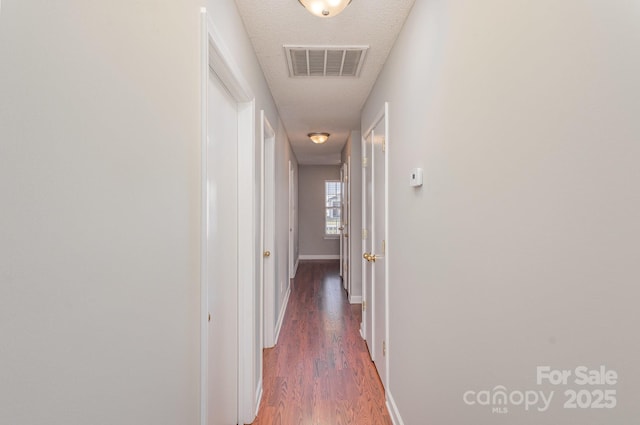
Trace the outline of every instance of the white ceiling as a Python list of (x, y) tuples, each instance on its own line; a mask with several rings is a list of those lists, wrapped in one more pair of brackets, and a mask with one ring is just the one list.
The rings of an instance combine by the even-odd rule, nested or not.
[[(235, 0), (272, 93), (292, 146), (300, 164), (328, 164), (340, 162), (340, 154), (351, 130), (360, 130), (360, 111), (415, 0), (354, 0), (340, 15), (330, 18), (317, 18), (305, 10), (297, 0)], [(369, 45), (361, 72), (360, 77), (304, 77), (290, 78), (283, 45)], [(331, 134), (329, 141), (322, 145), (315, 145), (307, 137), (308, 132), (327, 132)]]

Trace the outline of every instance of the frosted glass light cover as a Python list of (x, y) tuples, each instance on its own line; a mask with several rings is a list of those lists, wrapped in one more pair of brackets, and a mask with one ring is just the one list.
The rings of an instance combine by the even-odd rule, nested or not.
[(308, 136), (312, 141), (312, 142), (317, 144), (321, 144), (325, 143), (328, 139), (330, 135), (329, 133), (309, 133)]
[(298, 0), (309, 12), (318, 17), (327, 18), (335, 16), (342, 12), (351, 2), (351, 0)]

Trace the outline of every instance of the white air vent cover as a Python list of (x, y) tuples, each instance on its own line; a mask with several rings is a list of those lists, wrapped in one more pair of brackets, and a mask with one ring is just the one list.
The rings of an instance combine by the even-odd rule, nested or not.
[(291, 77), (358, 77), (360, 73), (361, 69), (368, 46), (302, 46), (284, 45), (289, 69), (289, 73)]

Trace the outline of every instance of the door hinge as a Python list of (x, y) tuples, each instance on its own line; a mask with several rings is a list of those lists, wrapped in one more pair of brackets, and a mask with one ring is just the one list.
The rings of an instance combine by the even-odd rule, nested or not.
[(386, 241), (384, 240), (382, 240), (382, 247), (381, 245), (382, 254), (385, 254), (386, 252)]
[(386, 356), (386, 341), (383, 341), (382, 344), (382, 352), (383, 356)]
[(362, 305), (362, 311), (366, 311), (366, 301), (363, 300)]
[(362, 160), (362, 167), (365, 168), (368, 166), (368, 159), (367, 157), (363, 157)]
[(365, 240), (366, 240), (366, 239), (368, 235), (367, 229), (365, 228), (363, 228), (362, 231), (362, 239)]

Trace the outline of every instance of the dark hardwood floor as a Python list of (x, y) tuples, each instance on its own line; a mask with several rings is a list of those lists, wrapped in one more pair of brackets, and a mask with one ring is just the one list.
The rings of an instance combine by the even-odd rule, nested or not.
[(349, 305), (339, 274), (339, 265), (337, 261), (328, 262), (310, 261), (300, 263), (293, 286), (277, 347), (265, 350), (263, 394), (258, 416), (253, 425), (392, 425), (386, 409), (383, 389), (374, 366), (370, 359), (366, 346), (359, 333), (361, 312), (360, 305)]

